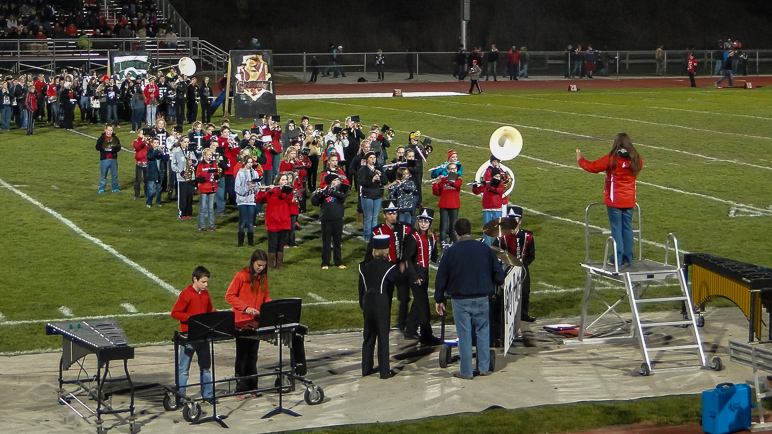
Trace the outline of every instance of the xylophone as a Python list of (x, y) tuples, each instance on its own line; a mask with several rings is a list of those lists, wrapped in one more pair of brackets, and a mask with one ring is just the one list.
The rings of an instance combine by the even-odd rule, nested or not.
[[(83, 415), (71, 405), (71, 401), (75, 400), (97, 417), (96, 425), (98, 434), (103, 432), (101, 415), (129, 412), (130, 432), (136, 433), (134, 410), (134, 387), (128, 371), (127, 360), (134, 358), (134, 348), (129, 345), (126, 335), (115, 320), (100, 319), (92, 321), (55, 322), (46, 324), (46, 335), (61, 335), (63, 339), (63, 353), (60, 361), (58, 398), (60, 403), (67, 406), (77, 414), (85, 419)], [(130, 389), (130, 406), (125, 409), (112, 409), (104, 393), (104, 383), (127, 381)], [(92, 410), (73, 392), (65, 392), (64, 384), (76, 384), (76, 391), (84, 391), (88, 398), (97, 401), (97, 411)], [(86, 372), (83, 359), (93, 353), (97, 359), (97, 374), (92, 377)], [(111, 360), (123, 360), (125, 377), (111, 377), (110, 372), (110, 364)], [(80, 366), (78, 376), (75, 380), (65, 380), (62, 373), (76, 363)]]
[[(753, 342), (755, 338), (761, 340), (762, 316), (762, 307), (766, 308), (772, 317), (772, 270), (768, 268), (707, 254), (693, 253), (685, 255), (684, 262), (685, 267), (692, 266), (692, 292), (693, 302), (703, 310), (705, 302), (716, 297), (723, 297), (733, 302), (742, 310), (749, 322), (749, 342)], [(772, 328), (769, 328), (769, 339), (772, 340)]]

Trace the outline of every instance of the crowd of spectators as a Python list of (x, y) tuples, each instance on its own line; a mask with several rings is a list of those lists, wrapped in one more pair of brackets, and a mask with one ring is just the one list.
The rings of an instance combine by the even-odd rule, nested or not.
[[(76, 38), (86, 35), (91, 37), (152, 38), (166, 38), (168, 33), (174, 34), (173, 24), (167, 23), (159, 17), (153, 0), (119, 0), (110, 2), (108, 9), (109, 14), (103, 13), (104, 3), (97, 0), (83, 0), (82, 5), (79, 0), (25, 0), (19, 3), (3, 2), (0, 6), (0, 39), (21, 39)], [(104, 15), (115, 16), (114, 20), (109, 19)]]

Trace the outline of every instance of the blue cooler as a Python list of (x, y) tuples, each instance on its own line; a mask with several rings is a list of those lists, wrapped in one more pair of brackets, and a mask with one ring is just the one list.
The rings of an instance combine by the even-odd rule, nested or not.
[(751, 426), (751, 387), (746, 384), (721, 383), (711, 390), (702, 391), (702, 429), (709, 434), (724, 434), (746, 429)]

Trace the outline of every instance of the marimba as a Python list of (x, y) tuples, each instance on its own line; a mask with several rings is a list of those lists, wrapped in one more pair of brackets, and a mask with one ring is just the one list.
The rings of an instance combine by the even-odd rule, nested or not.
[[(127, 360), (134, 358), (134, 348), (129, 345), (126, 335), (115, 320), (100, 319), (91, 321), (54, 322), (46, 324), (46, 334), (51, 335), (57, 334), (63, 336), (63, 351), (59, 367), (59, 378), (58, 401), (85, 419), (84, 415), (71, 405), (72, 399), (97, 416), (97, 432), (101, 434), (103, 431), (101, 415), (108, 414), (129, 413), (130, 433), (136, 433), (134, 410), (134, 387), (128, 371)], [(128, 381), (130, 393), (130, 406), (124, 409), (114, 409), (108, 402), (104, 393), (104, 383)], [(85, 370), (84, 358), (93, 353), (97, 359), (97, 374), (91, 378)], [(125, 377), (111, 377), (110, 372), (110, 362), (114, 360), (123, 360)], [(62, 372), (68, 369), (78, 363), (79, 369), (78, 377), (73, 380), (65, 380)], [(87, 397), (97, 402), (96, 412), (88, 406), (73, 392), (84, 391)], [(74, 384), (78, 386), (72, 393), (64, 390), (64, 384)]]
[[(707, 254), (694, 253), (685, 255), (684, 267), (692, 266), (692, 276), (691, 281), (693, 302), (703, 312), (705, 303), (709, 300), (716, 297), (723, 297), (733, 302), (742, 310), (749, 322), (749, 342), (753, 342), (755, 338), (761, 340), (762, 312), (762, 306), (770, 312), (770, 321), (772, 318), (772, 270), (768, 268)], [(772, 327), (768, 327), (769, 331), (768, 339), (772, 340)]]

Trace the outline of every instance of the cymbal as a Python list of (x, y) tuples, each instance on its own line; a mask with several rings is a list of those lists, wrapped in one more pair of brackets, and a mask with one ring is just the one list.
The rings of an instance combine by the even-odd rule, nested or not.
[(517, 227), (517, 223), (514, 219), (506, 218), (499, 217), (486, 223), (483, 228), (483, 233), (491, 237), (500, 237), (505, 235)]
[(490, 246), (494, 251), (497, 257), (501, 262), (505, 264), (512, 265), (520, 267), (524, 267), (523, 266), (522, 262), (509, 252), (498, 247), (494, 246)]

